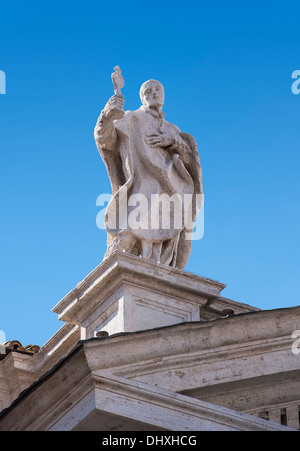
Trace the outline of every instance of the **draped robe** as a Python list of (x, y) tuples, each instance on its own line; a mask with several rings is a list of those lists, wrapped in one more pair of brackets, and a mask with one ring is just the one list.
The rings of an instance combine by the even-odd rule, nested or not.
[[(194, 139), (191, 135), (181, 132), (177, 126), (166, 121), (164, 115), (142, 105), (137, 111), (127, 111), (122, 119), (111, 121), (103, 115), (99, 118), (95, 131), (96, 143), (101, 156), (107, 168), (112, 188), (112, 198), (106, 210), (106, 229), (108, 236), (108, 249), (106, 255), (113, 251), (122, 237), (129, 234), (137, 242), (131, 253), (141, 254), (140, 242), (161, 243), (161, 251), (160, 262), (172, 266), (183, 268), (189, 258), (191, 247), (191, 241), (186, 239), (185, 232), (189, 226), (185, 223), (184, 214), (185, 205), (171, 203), (170, 214), (170, 222), (168, 228), (161, 226), (161, 211), (157, 208), (153, 210), (153, 194), (170, 196), (178, 195), (185, 199), (191, 199), (192, 220), (195, 220), (199, 207), (195, 201), (195, 194), (202, 194), (202, 173), (196, 144)], [(172, 137), (174, 145), (166, 147), (152, 147), (146, 142), (149, 135), (162, 134)], [(138, 227), (133, 228), (130, 220), (138, 203), (142, 199), (139, 209), (141, 220)], [(156, 218), (159, 222), (159, 227), (153, 228), (151, 218)], [(116, 224), (110, 218), (117, 218)], [(181, 219), (175, 216), (181, 215)]]

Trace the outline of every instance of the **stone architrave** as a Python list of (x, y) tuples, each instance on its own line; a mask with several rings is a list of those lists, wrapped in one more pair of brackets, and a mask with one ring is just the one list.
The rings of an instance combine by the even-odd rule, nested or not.
[(109, 99), (98, 120), (95, 129), (95, 138), (98, 149), (109, 174), (112, 190), (112, 198), (106, 210), (105, 227), (108, 235), (106, 257), (116, 250), (125, 252), (183, 270), (190, 256), (192, 231), (198, 213), (203, 203), (202, 174), (196, 143), (193, 137), (187, 133), (182, 133), (178, 127), (166, 121), (162, 110), (164, 103), (164, 89), (161, 83), (155, 80), (148, 80), (141, 86), (140, 95), (142, 106), (136, 111), (124, 111), (124, 96), (120, 93), (125, 82), (117, 65), (112, 78), (116, 93)]

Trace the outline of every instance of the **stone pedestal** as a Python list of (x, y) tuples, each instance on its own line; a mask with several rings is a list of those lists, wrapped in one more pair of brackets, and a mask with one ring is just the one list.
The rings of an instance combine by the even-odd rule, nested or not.
[(100, 331), (106, 331), (110, 334), (150, 329), (172, 325), (184, 322), (199, 321), (201, 316), (201, 308), (211, 299), (218, 298), (225, 285), (218, 282), (176, 269), (124, 253), (115, 252), (86, 277), (83, 281), (54, 307), (53, 311), (58, 314), (60, 320), (70, 323), (81, 325), (81, 339), (93, 338)]

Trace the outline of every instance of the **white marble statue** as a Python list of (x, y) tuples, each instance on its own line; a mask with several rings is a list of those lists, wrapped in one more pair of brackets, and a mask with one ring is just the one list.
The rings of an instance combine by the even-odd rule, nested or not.
[(202, 194), (202, 173), (195, 140), (191, 135), (181, 132), (178, 127), (166, 121), (162, 110), (164, 103), (164, 89), (161, 83), (155, 80), (147, 80), (140, 88), (141, 107), (135, 111), (124, 111), (124, 98), (120, 90), (125, 84), (119, 67), (117, 66), (112, 77), (116, 93), (108, 101), (97, 122), (95, 129), (95, 138), (98, 149), (107, 169), (112, 188), (112, 198), (106, 210), (105, 227), (108, 235), (106, 257), (112, 253), (115, 249), (137, 255), (163, 264), (182, 269), (187, 263), (191, 250), (191, 241), (188, 237), (201, 205), (197, 196)]

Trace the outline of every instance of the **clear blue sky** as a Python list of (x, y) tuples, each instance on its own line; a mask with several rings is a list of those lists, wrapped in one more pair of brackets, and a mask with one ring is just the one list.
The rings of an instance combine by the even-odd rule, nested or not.
[(125, 80), (125, 108), (131, 110), (140, 107), (138, 92), (140, 85), (149, 78), (159, 79), (166, 88), (165, 118), (196, 138), (203, 170), (205, 201), (205, 233), (202, 240), (193, 242), (192, 253), (186, 270), (227, 284), (224, 296), (265, 309), (299, 305), (299, 237), (300, 97), (291, 93), (292, 71), (300, 69), (299, 2), (233, 1), (216, 2), (200, 1), (104, 2), (98, 1), (17, 1), (0, 3), (0, 70), (5, 71), (7, 79), (7, 95), (0, 95), (1, 205), (0, 240), (1, 266), (0, 270), (1, 284), (0, 329), (6, 332), (6, 339), (18, 339), (24, 344), (44, 344), (62, 325), (50, 309), (100, 263), (106, 248), (106, 233), (96, 228), (96, 200), (99, 194), (110, 192), (109, 179), (94, 142), (93, 131), (98, 115), (113, 91), (110, 75), (115, 65), (121, 66)]

